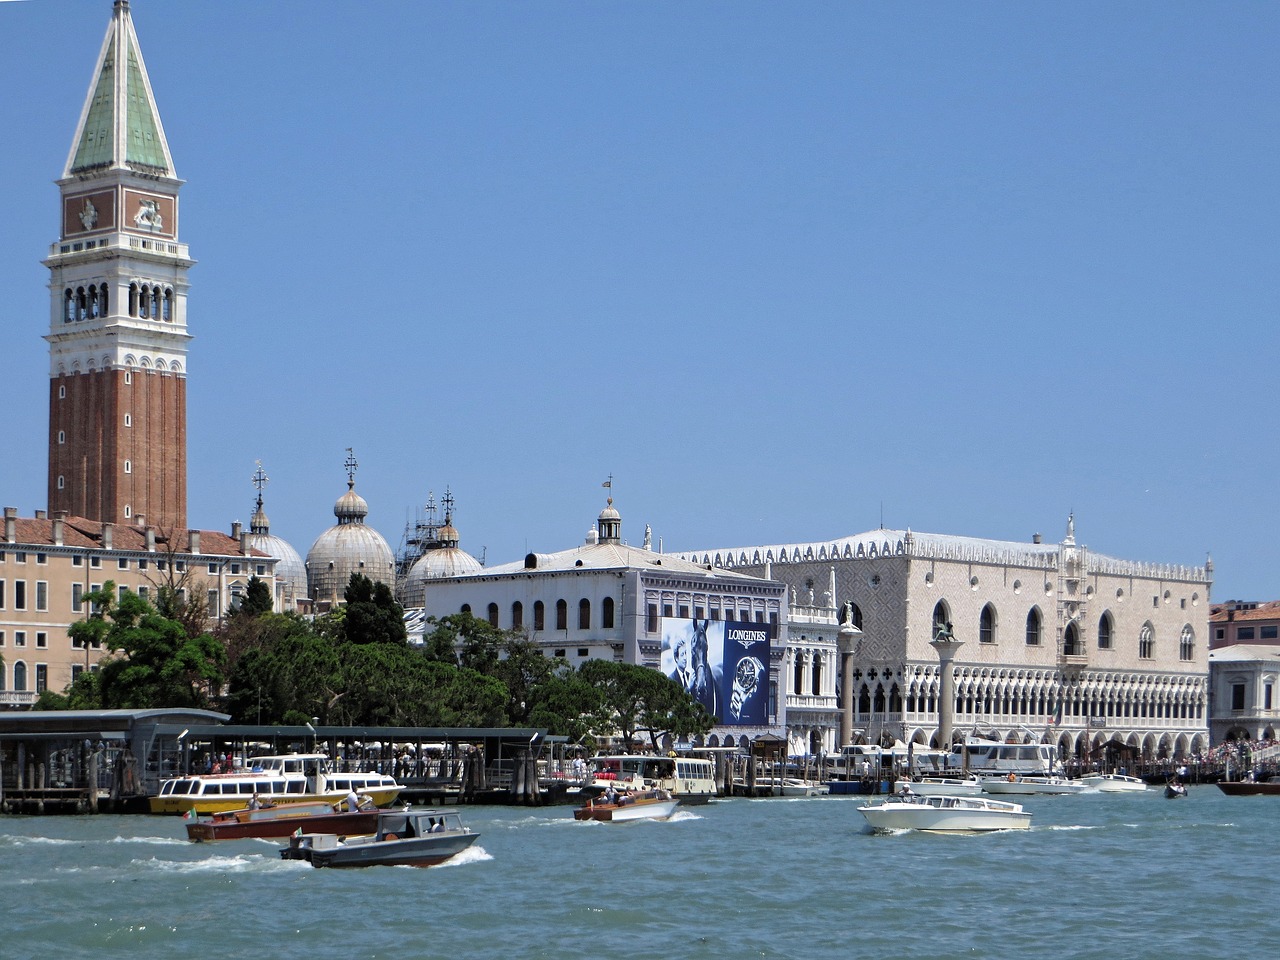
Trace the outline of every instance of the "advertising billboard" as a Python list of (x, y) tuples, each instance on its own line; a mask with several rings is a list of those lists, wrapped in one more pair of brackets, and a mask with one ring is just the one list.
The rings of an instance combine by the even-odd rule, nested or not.
[(768, 721), (769, 663), (773, 625), (743, 621), (661, 618), (662, 642), (660, 668), (663, 673), (675, 680), (708, 709), (719, 725), (766, 725)]

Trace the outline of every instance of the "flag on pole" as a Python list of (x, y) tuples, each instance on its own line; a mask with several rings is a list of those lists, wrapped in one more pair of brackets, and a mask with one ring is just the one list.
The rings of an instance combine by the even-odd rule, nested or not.
[(185, 822), (186, 821), (195, 820), (197, 817), (197, 812), (195, 808), (192, 808), (182, 815)]
[(611, 479), (602, 483), (602, 487), (605, 488), (611, 488)]
[(1054, 726), (1060, 725), (1062, 721), (1063, 711), (1063, 705), (1061, 701), (1057, 705), (1055, 713), (1052, 722)]
[(303, 836), (303, 829), (300, 825), (294, 833), (293, 836), (299, 838)]

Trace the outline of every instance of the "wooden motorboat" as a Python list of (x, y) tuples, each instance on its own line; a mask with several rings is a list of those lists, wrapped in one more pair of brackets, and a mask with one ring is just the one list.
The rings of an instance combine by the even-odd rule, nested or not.
[(574, 810), (574, 818), (581, 821), (618, 822), (643, 819), (666, 819), (674, 813), (679, 802), (664, 791), (636, 791), (619, 794), (615, 800), (608, 800), (603, 797), (590, 799), (585, 805)]
[(446, 861), (470, 847), (480, 836), (463, 825), (458, 813), (427, 809), (423, 810), (379, 811), (376, 833), (368, 836), (341, 838), (333, 833), (305, 833), (300, 830), (290, 837), (289, 846), (280, 850), (282, 859), (306, 860), (316, 867), (360, 867), (378, 865), (432, 866)]
[(899, 794), (883, 802), (857, 808), (872, 828), (877, 831), (910, 830), (940, 833), (973, 833), (1003, 830), (1021, 830), (1030, 828), (1031, 815), (1020, 804), (978, 796), (925, 796)]
[(188, 839), (195, 841), (208, 841), (253, 838), (285, 838), (298, 831), (332, 833), (343, 837), (375, 833), (379, 811), (370, 801), (365, 808), (351, 812), (345, 809), (345, 804), (332, 805), (325, 800), (295, 803), (284, 803), (252, 808), (248, 807), (218, 813), (206, 818), (196, 816), (185, 823)]
[(1280, 780), (1272, 779), (1263, 781), (1219, 781), (1217, 785), (1223, 793), (1234, 796), (1247, 795), (1280, 795)]

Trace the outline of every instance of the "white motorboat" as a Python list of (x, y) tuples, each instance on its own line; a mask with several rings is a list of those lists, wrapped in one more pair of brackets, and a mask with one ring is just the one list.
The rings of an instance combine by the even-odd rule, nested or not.
[(1005, 830), (1021, 830), (1030, 828), (1031, 815), (1020, 804), (978, 796), (921, 796), (909, 795), (896, 795), (881, 803), (858, 807), (859, 811), (875, 831), (912, 830), (941, 833), (972, 833)]
[(755, 782), (757, 788), (768, 789), (773, 796), (786, 797), (803, 797), (824, 796), (829, 793), (829, 788), (826, 784), (800, 778), (788, 777), (758, 777)]
[(588, 800), (587, 804), (573, 811), (575, 819), (581, 821), (591, 820), (601, 822), (621, 822), (644, 819), (667, 819), (673, 815), (680, 802), (664, 790), (648, 791), (625, 792), (617, 796), (609, 795), (610, 799)]
[(954, 796), (976, 796), (982, 793), (982, 782), (977, 776), (960, 777), (922, 776), (910, 781), (899, 781), (897, 787), (898, 792), (908, 792), (925, 796), (949, 795)]
[(1147, 788), (1147, 784), (1139, 778), (1120, 774), (1091, 774), (1080, 778), (1089, 790), (1100, 792), (1144, 792)]
[(1086, 790), (1086, 785), (1080, 780), (1073, 780), (1057, 776), (1036, 776), (1011, 773), (1004, 777), (988, 777), (981, 780), (983, 793), (1000, 795), (1067, 794), (1077, 794)]

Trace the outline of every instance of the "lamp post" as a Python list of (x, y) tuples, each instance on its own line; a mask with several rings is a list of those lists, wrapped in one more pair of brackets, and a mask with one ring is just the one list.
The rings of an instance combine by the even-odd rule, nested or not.
[(950, 749), (955, 704), (953, 666), (953, 662), (956, 652), (963, 642), (954, 636), (951, 622), (938, 626), (936, 633), (930, 644), (938, 654), (940, 662), (940, 686), (938, 748), (945, 751)]

